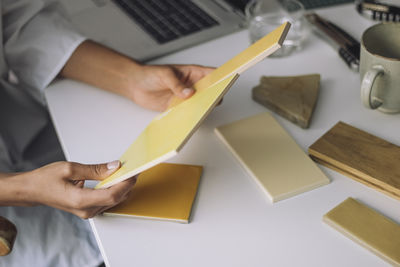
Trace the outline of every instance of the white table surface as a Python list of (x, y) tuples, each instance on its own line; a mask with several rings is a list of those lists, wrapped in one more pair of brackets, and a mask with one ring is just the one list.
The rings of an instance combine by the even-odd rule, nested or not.
[[(277, 203), (272, 205), (212, 131), (217, 126), (266, 111), (264, 107), (251, 100), (251, 89), (257, 84), (261, 75), (294, 75), (320, 73), (322, 78), (319, 98), (309, 129), (305, 130), (276, 115), (275, 117), (305, 151), (317, 139), (340, 120), (399, 145), (400, 141), (400, 115), (388, 115), (362, 107), (359, 94), (360, 88), (359, 74), (349, 70), (330, 46), (312, 34), (303, 50), (284, 58), (270, 58), (261, 62), (242, 75), (225, 97), (222, 105), (213, 111), (179, 154), (169, 162), (204, 165), (204, 170), (190, 224), (100, 216), (90, 220), (107, 266), (138, 266), (143, 267), (158, 266), (231, 266), (387, 266), (384, 261), (322, 222), (322, 216), (331, 209), (348, 197), (354, 197), (400, 223), (400, 202), (327, 168), (320, 166), (323, 171), (331, 180), (330, 184)], [(145, 110), (119, 96), (82, 84), (70, 81), (55, 83), (46, 90), (48, 105), (64, 150), (68, 160), (86, 163), (104, 162), (117, 159), (157, 113)], [(220, 65), (249, 45), (247, 31), (241, 31), (160, 59), (154, 63), (194, 63), (215, 66)], [(358, 15), (351, 4), (327, 9), (320, 9), (318, 13), (338, 24), (360, 39), (362, 31), (373, 23)]]

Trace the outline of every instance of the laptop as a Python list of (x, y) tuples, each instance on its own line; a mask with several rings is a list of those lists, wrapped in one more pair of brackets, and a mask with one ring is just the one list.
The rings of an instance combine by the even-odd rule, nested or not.
[(73, 23), (80, 31), (91, 39), (110, 47), (137, 60), (145, 61), (233, 32), (245, 27), (245, 5), (251, 0), (57, 0), (63, 4)]

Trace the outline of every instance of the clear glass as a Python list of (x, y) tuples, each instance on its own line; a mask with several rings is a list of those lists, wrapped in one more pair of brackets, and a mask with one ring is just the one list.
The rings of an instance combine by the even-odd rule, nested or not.
[(305, 40), (309, 33), (309, 29), (303, 15), (305, 11), (304, 7), (298, 0), (252, 0), (246, 7), (246, 14), (248, 25), (250, 41), (253, 43), (267, 34), (286, 21), (288, 21), (292, 24), (290, 29), (281, 49), (275, 52), (272, 56), (286, 56), (292, 53), (293, 51), (302, 49)]

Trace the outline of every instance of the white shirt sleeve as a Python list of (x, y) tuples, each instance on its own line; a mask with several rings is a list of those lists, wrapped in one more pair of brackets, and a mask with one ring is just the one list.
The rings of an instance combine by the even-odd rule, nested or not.
[(86, 38), (78, 33), (67, 19), (60, 4), (52, 1), (40, 0), (2, 0), (3, 4), (3, 39), (5, 58), (9, 69), (15, 73), (20, 83), (42, 91), (58, 74), (78, 45)]

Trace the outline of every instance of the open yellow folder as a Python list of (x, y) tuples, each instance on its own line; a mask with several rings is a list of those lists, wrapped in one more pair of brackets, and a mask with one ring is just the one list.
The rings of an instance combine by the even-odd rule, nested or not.
[(196, 83), (193, 87), (196, 91), (195, 95), (184, 101), (172, 101), (169, 109), (153, 119), (145, 129), (122, 156), (120, 160), (122, 164), (121, 168), (109, 177), (97, 184), (95, 188), (106, 188), (131, 177), (164, 161), (176, 155), (205, 118), (209, 113), (221, 99), (237, 78), (239, 74), (275, 51), (280, 48), (290, 27), (290, 23), (286, 22), (227, 62)]

